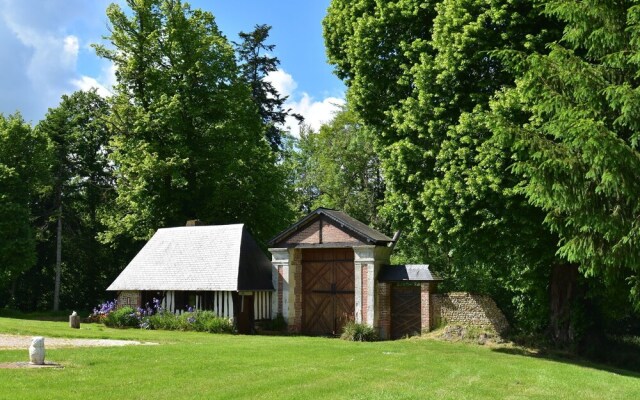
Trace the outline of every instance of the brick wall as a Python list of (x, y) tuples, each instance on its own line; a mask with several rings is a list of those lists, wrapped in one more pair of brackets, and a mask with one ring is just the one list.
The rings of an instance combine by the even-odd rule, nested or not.
[(316, 244), (320, 242), (319, 229), (320, 231), (320, 225), (319, 221), (315, 221), (309, 225), (299, 230), (288, 237), (284, 244)]
[(454, 293), (433, 294), (431, 298), (433, 316), (435, 324), (455, 324), (476, 326), (494, 329), (498, 333), (505, 331), (508, 327), (508, 323), (504, 315), (491, 298), (485, 295), (479, 295), (462, 292), (452, 292)]
[(324, 244), (331, 243), (350, 244), (348, 243), (358, 244), (362, 243), (359, 239), (341, 228), (333, 224), (333, 222), (322, 216), (322, 220), (317, 220), (293, 233), (283, 242), (277, 245), (288, 247), (299, 244)]
[(361, 243), (358, 239), (339, 228), (333, 225), (326, 221), (323, 221), (322, 232), (322, 243)]
[(299, 249), (295, 249), (291, 252), (293, 253), (290, 259), (290, 269), (292, 270), (293, 274), (290, 285), (290, 293), (294, 299), (290, 299), (290, 303), (294, 306), (289, 308), (293, 312), (289, 316), (289, 331), (294, 332), (300, 332), (302, 327), (302, 251)]

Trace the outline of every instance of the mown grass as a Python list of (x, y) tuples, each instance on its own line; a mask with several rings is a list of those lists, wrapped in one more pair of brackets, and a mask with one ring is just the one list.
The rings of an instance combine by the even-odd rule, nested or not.
[[(23, 399), (127, 398), (132, 399), (288, 398), (410, 399), (420, 398), (463, 399), (493, 398), (508, 399), (540, 398), (619, 399), (640, 398), (640, 379), (636, 373), (599, 369), (599, 365), (579, 365), (495, 351), (480, 346), (423, 340), (363, 343), (324, 338), (215, 335), (206, 333), (129, 330), (115, 330), (96, 324), (83, 324), (80, 330), (72, 330), (64, 323), (0, 318), (0, 332), (58, 337), (133, 339), (161, 343), (156, 346), (54, 349), (47, 350), (47, 359), (64, 365), (65, 369), (0, 369), (0, 398)], [(26, 350), (0, 350), (0, 362), (26, 361)]]

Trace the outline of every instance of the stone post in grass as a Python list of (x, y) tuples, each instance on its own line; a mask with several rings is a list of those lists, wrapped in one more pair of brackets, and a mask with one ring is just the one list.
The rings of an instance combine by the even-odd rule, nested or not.
[(80, 328), (80, 319), (76, 312), (74, 310), (71, 315), (69, 317), (69, 325), (71, 328), (78, 329)]
[(33, 337), (32, 342), (29, 348), (30, 364), (40, 365), (44, 365), (45, 354), (44, 341), (44, 337)]

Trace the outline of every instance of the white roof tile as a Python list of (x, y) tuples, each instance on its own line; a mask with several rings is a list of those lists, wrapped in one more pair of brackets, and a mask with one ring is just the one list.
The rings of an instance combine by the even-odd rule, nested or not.
[(134, 290), (152, 290), (225, 291), (238, 289), (238, 273), (244, 224), (197, 226), (159, 229), (141, 250), (107, 289), (111, 291)]

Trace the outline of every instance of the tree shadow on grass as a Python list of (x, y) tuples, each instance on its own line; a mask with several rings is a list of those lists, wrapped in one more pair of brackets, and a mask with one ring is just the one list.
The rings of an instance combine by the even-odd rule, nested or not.
[(547, 350), (545, 349), (535, 352), (522, 348), (495, 348), (491, 350), (499, 353), (537, 358), (594, 369), (605, 371), (619, 375), (636, 378), (640, 378), (640, 348), (637, 344), (614, 341), (608, 341), (606, 345), (592, 350), (586, 354), (578, 355), (573, 354), (556, 350)]
[(5, 309), (0, 311), (0, 317), (26, 320), (43, 321), (68, 321), (71, 311), (59, 311), (55, 312), (51, 311), (35, 312), (24, 313), (20, 311), (14, 310), (9, 310)]

